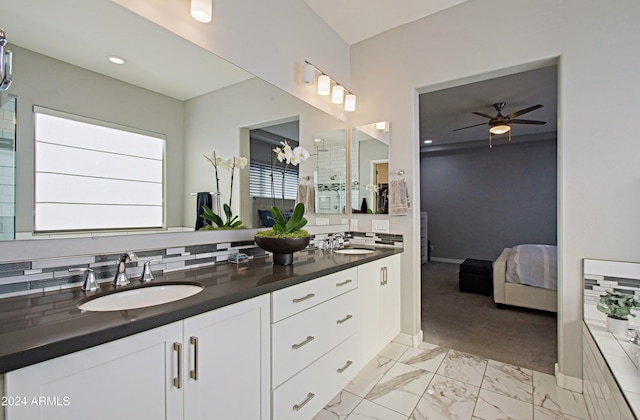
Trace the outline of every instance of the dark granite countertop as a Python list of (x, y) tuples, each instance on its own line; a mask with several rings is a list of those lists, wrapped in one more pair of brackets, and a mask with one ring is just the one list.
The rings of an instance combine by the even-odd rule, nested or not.
[[(205, 268), (170, 273), (156, 277), (154, 283), (169, 282), (196, 282), (205, 286), (203, 291), (188, 298), (160, 305), (130, 310), (105, 312), (83, 312), (77, 308), (78, 303), (95, 293), (82, 291), (78, 288), (0, 299), (0, 374), (161, 326), (247, 299), (274, 291), (401, 252), (399, 248), (377, 248), (373, 253), (362, 255), (347, 255), (318, 250), (296, 252), (294, 264), (289, 266), (273, 266), (271, 258), (256, 258), (245, 264), (221, 264)], [(102, 293), (113, 288), (110, 284), (101, 283)], [(127, 288), (139, 285), (138, 281), (133, 281)]]

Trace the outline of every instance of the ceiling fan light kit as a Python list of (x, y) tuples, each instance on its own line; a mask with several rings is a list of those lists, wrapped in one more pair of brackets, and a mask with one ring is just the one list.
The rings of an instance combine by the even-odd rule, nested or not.
[(501, 114), (506, 104), (505, 102), (494, 103), (493, 105), (498, 113), (495, 117), (479, 112), (474, 112), (472, 113), (489, 119), (489, 121), (484, 123), (477, 124), (452, 130), (457, 131), (487, 124), (491, 127), (489, 128), (490, 138), (490, 148), (492, 148), (492, 135), (497, 135), (509, 133), (509, 143), (511, 140), (511, 124), (521, 124), (542, 125), (546, 124), (546, 121), (529, 120), (519, 119), (516, 117), (543, 107), (541, 104), (536, 105), (511, 113), (505, 116)]

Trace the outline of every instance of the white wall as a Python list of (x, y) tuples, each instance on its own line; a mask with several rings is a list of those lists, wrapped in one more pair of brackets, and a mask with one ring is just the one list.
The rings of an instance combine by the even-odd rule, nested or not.
[(301, 73), (304, 60), (308, 60), (345, 86), (350, 88), (349, 71), (349, 47), (303, 0), (242, 1), (234, 0), (214, 0), (213, 5), (213, 18), (211, 23), (201, 24), (192, 19), (189, 13), (189, 0), (112, 0), (133, 11), (220, 56), (249, 72), (346, 121), (346, 115), (341, 106), (332, 104), (328, 97), (320, 97), (315, 92), (315, 86), (308, 86), (301, 83)]
[[(581, 348), (582, 296), (581, 261), (584, 257), (630, 261), (640, 261), (640, 223), (637, 218), (640, 207), (640, 142), (637, 135), (640, 58), (638, 47), (640, 43), (640, 3), (633, 0), (619, 0), (612, 2), (578, 0), (552, 1), (471, 0), (465, 3), (356, 44), (351, 48), (352, 88), (359, 93), (356, 124), (385, 119), (392, 121), (391, 152), (391, 171), (402, 167), (407, 173), (411, 195), (415, 204), (419, 193), (419, 156), (416, 89), (543, 60), (559, 58), (559, 130), (558, 134), (559, 188), (559, 368), (561, 374), (581, 378)], [(419, 328), (420, 305), (419, 235), (413, 227), (418, 226), (419, 209), (414, 207), (410, 217), (391, 218), (391, 231), (405, 234), (405, 249), (402, 298), (402, 331), (410, 334)]]
[[(300, 132), (299, 143), (312, 153), (314, 149), (314, 136), (321, 131), (346, 130), (346, 123), (257, 78), (249, 80), (193, 99), (185, 102), (185, 192), (215, 191), (215, 180), (212, 166), (201, 156), (216, 151), (221, 157), (242, 156), (249, 157), (248, 129), (260, 128), (297, 119)], [(232, 206), (232, 213), (241, 215), (240, 219), (249, 223), (255, 215), (248, 213), (252, 207), (248, 191), (249, 167), (235, 173)], [(194, 225), (195, 213), (195, 198), (188, 197), (184, 204), (184, 226)], [(229, 172), (219, 172), (221, 182), (222, 202), (227, 202), (230, 182)], [(300, 164), (300, 176), (313, 176), (315, 156)], [(331, 223), (339, 225), (341, 216), (333, 216)], [(311, 225), (315, 219), (311, 214), (308, 218)]]

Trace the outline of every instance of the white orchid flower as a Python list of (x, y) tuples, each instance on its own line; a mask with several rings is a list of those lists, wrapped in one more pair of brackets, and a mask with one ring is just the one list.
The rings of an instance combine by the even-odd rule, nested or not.
[(229, 170), (231, 169), (233, 162), (233, 160), (231, 159), (218, 158), (220, 159), (220, 163), (218, 163), (218, 167), (219, 165), (222, 169)]
[(304, 161), (309, 158), (310, 154), (309, 153), (304, 147), (300, 146), (299, 146), (292, 150), (295, 157), (296, 155), (296, 159), (298, 163), (302, 161)]
[(366, 188), (369, 192), (377, 194), (379, 190), (379, 185), (375, 184), (368, 184), (367, 183)]
[(247, 165), (248, 161), (246, 157), (234, 157), (234, 166), (237, 168), (242, 169)]
[(293, 157), (293, 152), (290, 146), (287, 144), (284, 149), (283, 154), (284, 152), (284, 158), (287, 164), (291, 163), (291, 161)]

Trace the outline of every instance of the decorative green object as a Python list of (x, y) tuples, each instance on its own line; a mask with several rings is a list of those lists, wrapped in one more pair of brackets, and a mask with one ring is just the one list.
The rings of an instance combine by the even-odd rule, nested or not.
[[(203, 155), (210, 162), (214, 169), (216, 184), (216, 191), (215, 196), (217, 211), (223, 210), (226, 220), (226, 222), (208, 206), (202, 206), (204, 213), (200, 217), (213, 224), (209, 223), (204, 227), (198, 230), (236, 229), (242, 229), (246, 228), (238, 218), (238, 216), (232, 216), (231, 206), (233, 191), (233, 186), (235, 169), (242, 169), (246, 166), (248, 162), (247, 158), (243, 157), (221, 158), (214, 151), (211, 156)], [(219, 185), (220, 183), (218, 171), (219, 168), (230, 171), (229, 202), (221, 206), (220, 199), (221, 195)]]
[(601, 312), (605, 313), (610, 318), (621, 320), (628, 320), (629, 315), (635, 317), (635, 315), (630, 311), (634, 308), (640, 308), (640, 302), (636, 299), (634, 295), (624, 293), (607, 291), (605, 295), (600, 295), (600, 301), (597, 306), (597, 309)]
[(201, 216), (202, 218), (211, 222), (217, 226), (210, 224), (199, 230), (233, 229), (239, 229), (246, 228), (238, 218), (238, 216), (233, 216), (229, 205), (225, 203), (223, 206), (224, 213), (226, 218), (225, 222), (220, 216), (216, 214), (206, 205), (202, 206), (204, 212)]
[(287, 222), (279, 209), (275, 206), (271, 206), (271, 214), (275, 224), (270, 229), (256, 233), (256, 236), (276, 238), (287, 238), (306, 237), (310, 236), (308, 231), (302, 229), (307, 223), (307, 219), (303, 216), (304, 212), (304, 203), (298, 203), (295, 207), (291, 217)]
[(307, 222), (306, 218), (303, 217), (304, 211), (304, 205), (299, 202), (296, 206), (290, 219), (286, 221), (281, 212), (277, 207), (273, 206), (271, 209), (272, 218), (275, 223), (272, 228), (262, 231), (256, 233), (255, 238), (256, 244), (261, 248), (273, 254), (273, 264), (280, 265), (289, 265), (293, 263), (293, 253), (306, 248), (310, 241), (310, 236), (309, 232), (303, 229)]

